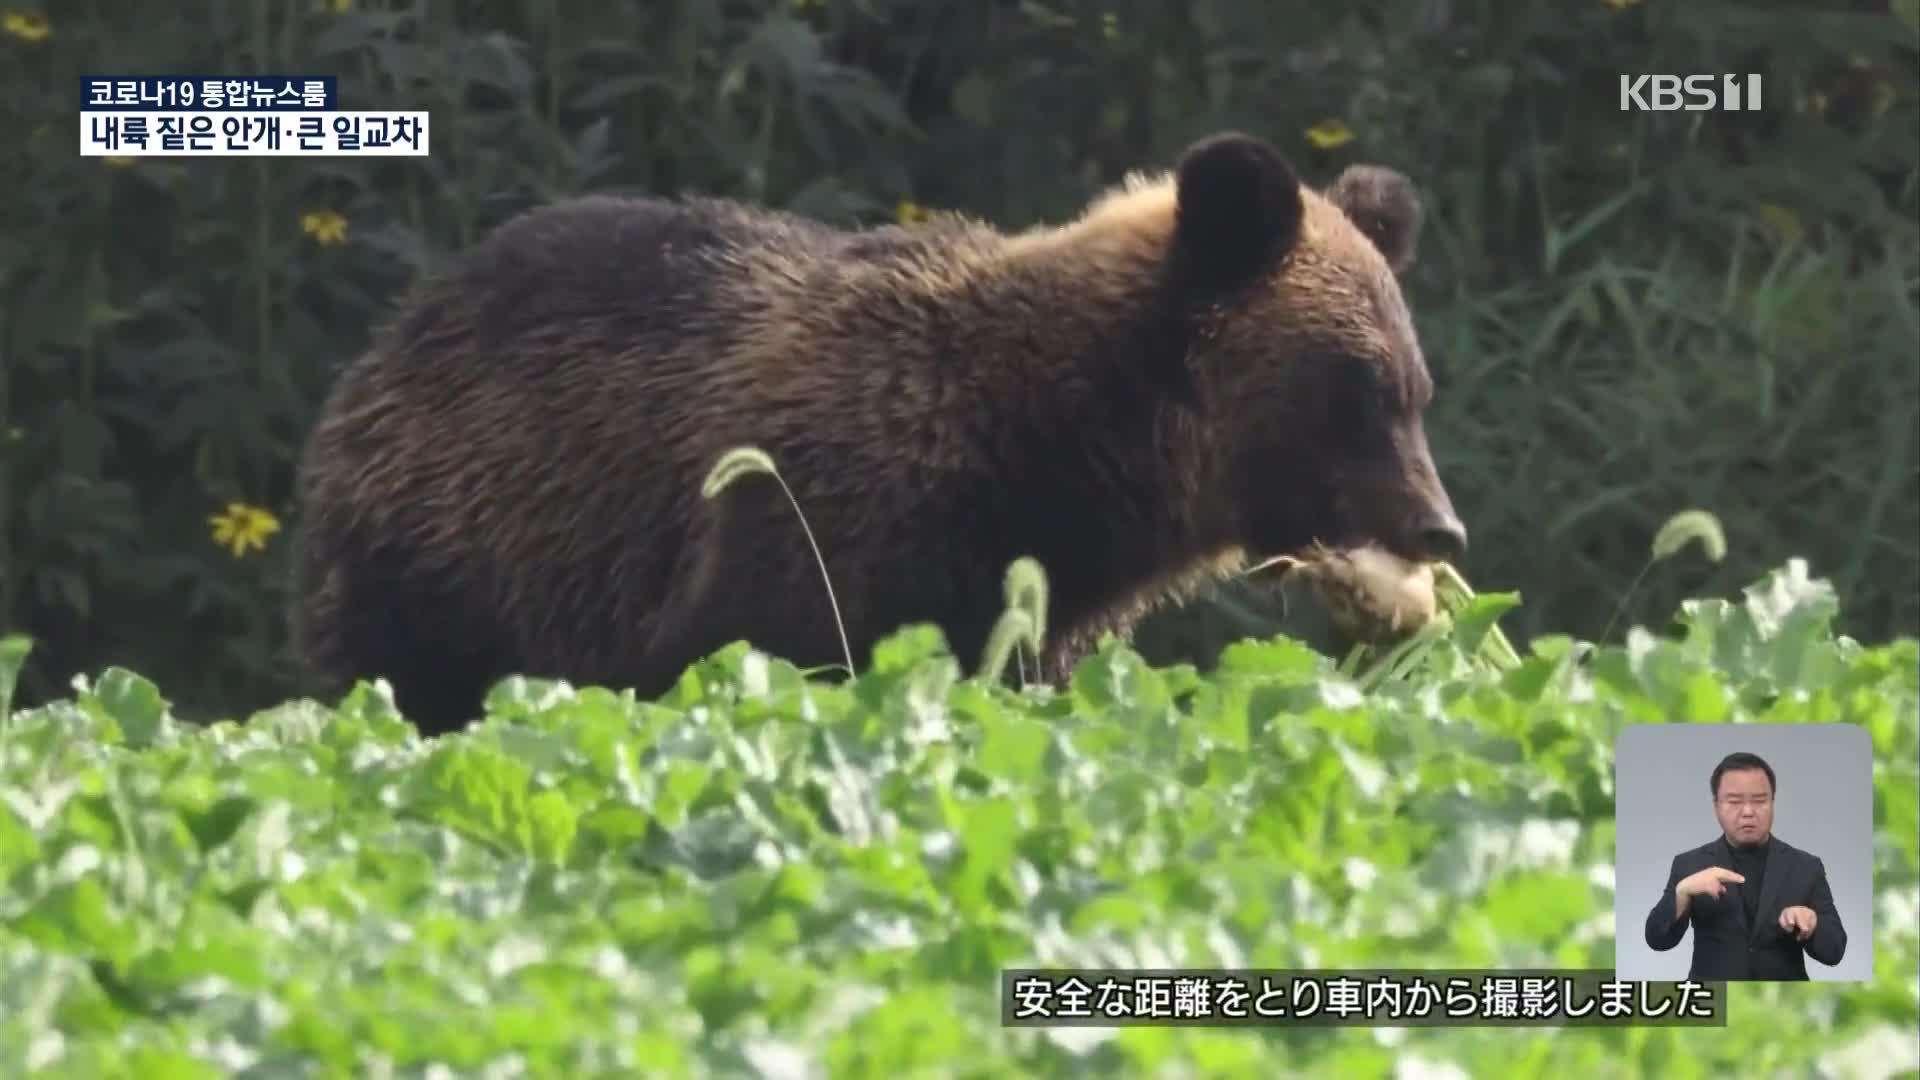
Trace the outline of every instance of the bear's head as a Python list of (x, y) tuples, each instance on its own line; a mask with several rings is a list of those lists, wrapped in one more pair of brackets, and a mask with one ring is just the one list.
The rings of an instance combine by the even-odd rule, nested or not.
[(1338, 548), (1375, 544), (1415, 562), (1460, 559), (1468, 536), (1435, 469), (1422, 421), (1434, 389), (1397, 277), (1412, 261), (1423, 210), (1408, 179), (1378, 166), (1352, 165), (1322, 192), (1307, 188), (1274, 146), (1251, 136), (1228, 132), (1196, 141), (1179, 158), (1172, 178), (1171, 287), (1195, 329), (1187, 358), (1189, 376), (1206, 387), (1217, 440), (1219, 494), (1232, 508), (1238, 540), (1252, 557), (1294, 554), (1315, 542)]

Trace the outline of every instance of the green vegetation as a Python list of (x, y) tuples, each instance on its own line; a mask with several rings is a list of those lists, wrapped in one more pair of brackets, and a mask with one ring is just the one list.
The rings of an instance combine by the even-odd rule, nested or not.
[[(1690, 600), (1669, 637), (1635, 628), (1621, 647), (1537, 635), (1514, 667), (1485, 663), (1455, 635), (1428, 643), (1416, 666), (1363, 691), (1327, 658), (1285, 639), (1238, 643), (1212, 673), (1150, 665), (1118, 645), (1085, 662), (1059, 695), (962, 680), (937, 631), (914, 627), (885, 642), (856, 681), (828, 686), (739, 645), (700, 663), (658, 703), (520, 679), (500, 684), (476, 730), (423, 743), (375, 687), (362, 686), (332, 710), (306, 701), (203, 728), (178, 723), (156, 685), (114, 668), (50, 705), (6, 708), (27, 644), (12, 638), (0, 656), (0, 1073), (23, 1076), (414, 1075), (436, 1061), (462, 1075), (1257, 1075), (1392, 1076), (1397, 1061), (1452, 1062), (1474, 1076), (1637, 1075), (1869, 1075), (1911, 1052), (1920, 952), (1920, 641), (1864, 646), (1833, 633), (1836, 593), (1796, 560), (1731, 599)], [(1869, 985), (1734, 985), (1726, 1029), (1291, 1031), (1021, 1031), (999, 1026), (997, 970), (1010, 966), (1611, 966), (1613, 739), (1627, 723), (1859, 723), (1875, 754), (1875, 980)]]

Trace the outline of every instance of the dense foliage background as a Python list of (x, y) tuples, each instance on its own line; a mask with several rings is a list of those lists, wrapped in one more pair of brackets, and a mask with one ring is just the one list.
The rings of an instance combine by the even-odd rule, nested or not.
[[(1587, 636), (1669, 616), (1681, 595), (1727, 594), (1789, 556), (1804, 556), (1847, 597), (1842, 629), (1874, 639), (1919, 628), (1920, 230), (1916, 230), (1916, 1), (1793, 4), (1771, 0), (1356, 0), (1342, 4), (1240, 0), (1080, 4), (968, 0), (331, 2), (88, 1), (6, 5), (0, 23), (0, 422), (0, 626), (35, 637), (21, 700), (63, 695), (72, 674), (121, 663), (157, 679), (190, 717), (261, 707), (285, 695), (281, 586), (290, 466), (326, 382), (407, 280), (528, 203), (591, 187), (724, 192), (855, 223), (958, 207), (1011, 227), (1065, 215), (1128, 168), (1163, 164), (1192, 136), (1232, 125), (1276, 138), (1317, 181), (1360, 159), (1404, 168), (1427, 192), (1431, 224), (1409, 290), (1442, 386), (1429, 426), (1443, 470), (1475, 537), (1468, 579), (1525, 598), (1505, 625), (1521, 641), (1544, 628)], [(97, 160), (74, 153), (78, 76), (120, 73), (339, 73), (345, 107), (433, 110), (430, 159)], [(1622, 113), (1618, 72), (1763, 72), (1767, 106), (1758, 114)], [(1150, 626), (1140, 643), (1152, 656), (1209, 662), (1236, 632), (1272, 625), (1272, 607), (1231, 592)], [(1691, 504), (1721, 515), (1733, 550), (1722, 565), (1679, 559), (1649, 573), (1611, 623), (1660, 520)]]

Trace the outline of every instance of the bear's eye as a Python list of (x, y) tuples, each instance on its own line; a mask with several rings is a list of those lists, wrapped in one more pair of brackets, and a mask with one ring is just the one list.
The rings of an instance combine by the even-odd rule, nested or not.
[(1329, 412), (1337, 431), (1357, 436), (1365, 436), (1384, 421), (1388, 410), (1386, 388), (1378, 366), (1363, 359), (1343, 356), (1332, 363)]

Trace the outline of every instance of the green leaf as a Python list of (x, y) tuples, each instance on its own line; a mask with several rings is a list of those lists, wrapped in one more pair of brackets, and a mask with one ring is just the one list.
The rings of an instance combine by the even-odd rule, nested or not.
[(172, 734), (173, 727), (168, 704), (151, 681), (119, 667), (113, 667), (104, 672), (90, 699), (98, 703), (117, 726), (126, 744), (135, 749), (151, 746)]
[(11, 634), (0, 638), (0, 730), (5, 730), (12, 716), (12, 700), (18, 684), (18, 680), (32, 646), (32, 640), (25, 635)]
[(1500, 618), (1520, 605), (1519, 594), (1508, 592), (1479, 593), (1466, 603), (1463, 608), (1452, 616), (1454, 641), (1467, 654), (1477, 653)]

